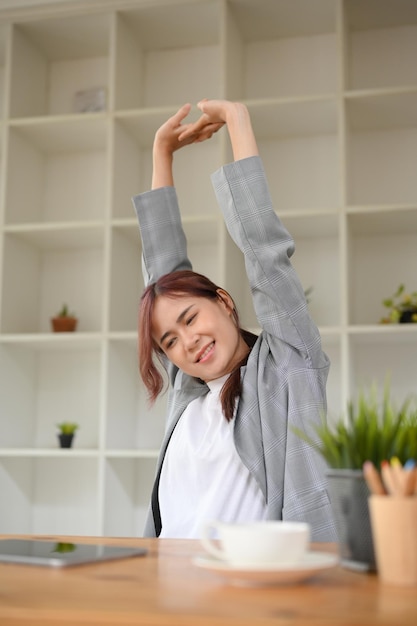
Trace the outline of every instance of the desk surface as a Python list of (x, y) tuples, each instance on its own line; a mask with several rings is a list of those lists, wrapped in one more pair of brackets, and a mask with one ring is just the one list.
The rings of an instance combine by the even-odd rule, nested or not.
[(149, 550), (148, 556), (65, 569), (5, 564), (0, 564), (0, 622), (2, 626), (104, 626), (108, 625), (185, 626), (304, 626), (381, 626), (415, 626), (417, 622), (417, 588), (397, 587), (382, 584), (375, 574), (358, 573), (339, 567), (324, 571), (302, 584), (261, 587), (245, 587), (233, 586), (213, 573), (196, 567), (191, 560), (202, 551), (199, 542), (194, 540), (73, 538), (39, 537), (43, 539), (143, 546)]

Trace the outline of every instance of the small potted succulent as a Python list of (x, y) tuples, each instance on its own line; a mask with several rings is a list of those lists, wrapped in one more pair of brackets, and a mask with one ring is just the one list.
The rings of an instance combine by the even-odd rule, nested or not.
[(61, 448), (68, 448), (72, 447), (72, 445), (75, 433), (79, 426), (76, 422), (63, 422), (58, 424), (57, 423), (58, 431), (58, 437), (59, 443)]
[(65, 303), (60, 310), (51, 320), (52, 328), (54, 332), (74, 332), (77, 326), (78, 320), (74, 313), (70, 312), (68, 306)]
[(387, 315), (380, 320), (380, 323), (388, 324), (397, 323), (417, 323), (417, 291), (411, 292), (406, 292), (405, 285), (401, 283), (394, 294), (390, 297), (383, 300), (382, 303), (387, 310)]
[(378, 397), (377, 384), (372, 385), (368, 392), (360, 391), (356, 403), (349, 401), (347, 415), (330, 424), (324, 418), (320, 425), (315, 428), (316, 436), (314, 440), (298, 429), (295, 433), (316, 449), (319, 454), (323, 456), (328, 466), (326, 474), (333, 514), (338, 535), (340, 553), (342, 564), (353, 569), (374, 570), (376, 565), (368, 503), (370, 492), (363, 473), (363, 466), (366, 461), (371, 461), (376, 468), (380, 469), (382, 462), (397, 457), (403, 464), (409, 459), (417, 459), (417, 406), (414, 398), (408, 398), (398, 409), (391, 399), (388, 382), (386, 382), (382, 399)]

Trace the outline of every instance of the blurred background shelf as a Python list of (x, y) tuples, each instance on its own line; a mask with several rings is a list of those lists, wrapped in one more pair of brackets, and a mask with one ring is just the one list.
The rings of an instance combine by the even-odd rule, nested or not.
[[(416, 290), (417, 244), (417, 3), (413, 0), (131, 0), (31, 2), (4, 2), (0, 15), (0, 490), (7, 505), (0, 516), (0, 532), (76, 534), (141, 535), (148, 505), (158, 450), (164, 432), (166, 395), (150, 410), (139, 376), (137, 357), (137, 307), (142, 289), (140, 237), (130, 197), (151, 187), (153, 133), (185, 100), (195, 105), (202, 97), (240, 99), (249, 106), (276, 209), (296, 241), (293, 261), (305, 289), (312, 288), (309, 305), (332, 363), (328, 385), (329, 418), (338, 417), (361, 387), (390, 375), (393, 395), (399, 402), (416, 389), (417, 326), (381, 326), (382, 300), (392, 294), (401, 282)], [(198, 144), (176, 155), (175, 175), (189, 251), (196, 268), (233, 293), (245, 326), (257, 330), (241, 254), (227, 236), (210, 182), (210, 173), (232, 158), (226, 132), (220, 132), (201, 150)], [(76, 334), (61, 336), (51, 333), (50, 318), (66, 302), (80, 320)], [(57, 448), (56, 423), (66, 420), (79, 422), (74, 448), (66, 452)]]

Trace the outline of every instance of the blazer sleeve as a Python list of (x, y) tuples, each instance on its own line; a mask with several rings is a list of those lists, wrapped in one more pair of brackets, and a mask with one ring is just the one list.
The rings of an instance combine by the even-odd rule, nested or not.
[(160, 277), (173, 271), (188, 269), (192, 268), (191, 263), (187, 255), (187, 241), (182, 227), (179, 207), (175, 187), (163, 187), (137, 195), (132, 199), (139, 223), (142, 245), (142, 269), (145, 285), (155, 282)]
[(307, 367), (322, 367), (326, 358), (321, 349), (321, 339), (317, 328), (311, 318), (302, 286), (290, 260), (295, 248), (294, 241), (278, 217), (274, 210), (261, 158), (256, 155), (225, 165), (211, 176), (218, 203), (223, 213), (225, 222), (231, 237), (244, 255), (247, 276), (249, 281), (255, 310), (260, 327), (272, 336), (290, 345), (304, 357)]

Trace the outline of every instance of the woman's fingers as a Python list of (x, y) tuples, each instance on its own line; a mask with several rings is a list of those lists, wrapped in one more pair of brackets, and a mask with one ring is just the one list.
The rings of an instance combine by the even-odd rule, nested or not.
[(191, 109), (191, 104), (189, 103), (185, 103), (185, 104), (181, 106), (179, 110), (170, 118), (172, 122), (176, 125), (180, 124), (183, 119), (188, 115)]
[[(195, 122), (183, 123), (188, 114), (190, 113), (191, 107), (191, 103), (186, 103), (180, 107), (176, 113), (166, 120), (166, 122), (157, 130), (158, 139), (172, 144), (172, 149), (176, 150), (183, 145), (195, 142), (200, 142), (209, 138), (223, 126), (224, 122), (216, 116), (202, 112), (201, 116)], [(197, 106), (201, 109), (205, 102), (211, 102), (206, 99), (199, 102)]]
[(210, 121), (208, 117), (203, 115), (194, 123), (189, 125), (182, 130), (178, 137), (178, 141), (184, 141), (188, 139), (192, 139), (195, 141), (202, 141), (205, 139), (209, 138), (223, 126), (225, 122), (214, 122)]

